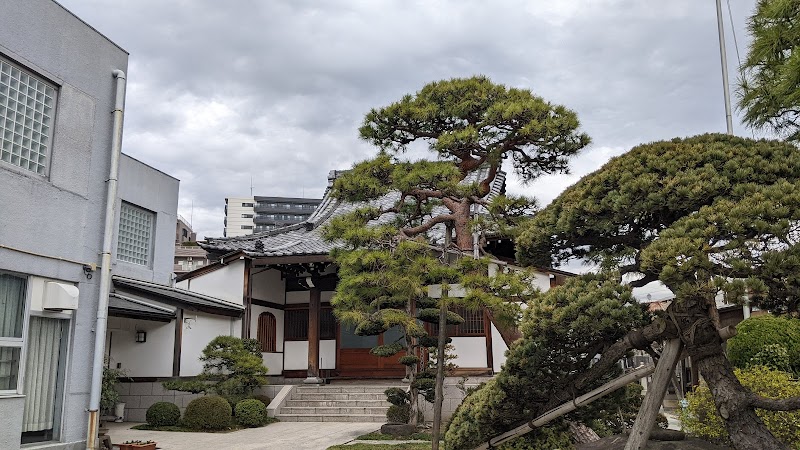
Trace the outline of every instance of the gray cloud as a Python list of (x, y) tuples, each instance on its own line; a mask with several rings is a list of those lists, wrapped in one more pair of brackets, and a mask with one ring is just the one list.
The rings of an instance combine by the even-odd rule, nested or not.
[[(221, 236), (225, 196), (249, 195), (251, 175), (256, 195), (322, 196), (329, 169), (345, 168), (375, 152), (357, 137), (357, 128), (369, 108), (383, 106), (435, 79), (485, 74), (498, 83), (528, 88), (548, 100), (575, 109), (595, 143), (573, 162), (572, 175), (552, 175), (524, 187), (512, 178), (509, 190), (549, 201), (571, 183), (637, 143), (725, 129), (714, 3), (685, 0), (658, 3), (615, 0), (539, 2), (512, 0), (488, 3), (479, 1), (254, 1), (223, 2), (208, 0), (112, 2), (108, 0), (61, 0), (62, 4), (131, 53), (124, 151), (181, 179), (180, 213), (191, 217), (200, 236)], [(744, 20), (754, 7), (755, 0), (731, 0), (740, 45), (745, 45)], [(731, 68), (735, 68), (735, 51), (729, 44)], [(751, 134), (739, 125), (738, 134)]]

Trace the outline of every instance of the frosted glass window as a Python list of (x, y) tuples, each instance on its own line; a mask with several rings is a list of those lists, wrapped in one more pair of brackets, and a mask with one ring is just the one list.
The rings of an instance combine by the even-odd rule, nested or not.
[(23, 331), (25, 312), (26, 279), (6, 273), (0, 273), (0, 395), (17, 393), (20, 364), (21, 350), (23, 345)]
[(121, 206), (118, 239), (117, 260), (142, 265), (149, 266), (151, 261), (152, 245), (152, 240), (154, 232), (155, 214), (151, 212), (127, 203), (123, 202)]
[(46, 175), (47, 165), (51, 143), (56, 99), (56, 91), (55, 87), (27, 71), (0, 57), (0, 161), (13, 165), (40, 175)]

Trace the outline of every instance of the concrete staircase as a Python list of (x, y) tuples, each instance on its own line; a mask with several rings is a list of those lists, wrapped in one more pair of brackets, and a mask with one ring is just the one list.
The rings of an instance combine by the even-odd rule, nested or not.
[(292, 392), (291, 396), (276, 412), (276, 417), (282, 421), (311, 422), (367, 422), (386, 423), (386, 410), (391, 405), (386, 400), (384, 391), (392, 386), (364, 385), (329, 385), (325, 386), (296, 386)]

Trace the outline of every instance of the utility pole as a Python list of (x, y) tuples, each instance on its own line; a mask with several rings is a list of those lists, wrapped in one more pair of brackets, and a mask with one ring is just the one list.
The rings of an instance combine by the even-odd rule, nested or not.
[(727, 63), (726, 48), (725, 44), (723, 22), (721, 0), (716, 0), (717, 21), (720, 50), (724, 97), (726, 116), (727, 134), (733, 135), (732, 116), (731, 109), (730, 94), (728, 78)]

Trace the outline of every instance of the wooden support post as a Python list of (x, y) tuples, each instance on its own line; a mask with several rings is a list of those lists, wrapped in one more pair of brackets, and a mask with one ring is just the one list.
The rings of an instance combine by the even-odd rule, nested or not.
[(632, 382), (649, 375), (654, 372), (655, 367), (651, 365), (638, 368), (611, 381), (600, 387), (569, 402), (563, 404), (549, 411), (525, 424), (493, 438), (477, 447), (473, 450), (488, 450), (527, 433), (537, 428), (545, 425), (551, 421), (561, 416), (568, 414), (576, 409), (608, 394)]
[(320, 309), (321, 311), (320, 289), (316, 287), (311, 287), (309, 294), (309, 307), (308, 312), (309, 316), (308, 325), (308, 362), (307, 377), (303, 382), (310, 384), (319, 384), (323, 381), (319, 376), (320, 327)]
[(242, 326), (241, 339), (249, 339), (251, 334), (250, 331), (252, 326), (251, 311), (251, 301), (252, 297), (251, 293), (252, 289), (251, 269), (252, 265), (250, 259), (245, 259), (244, 262), (243, 296), (243, 302), (244, 310), (242, 316)]
[(653, 376), (653, 380), (649, 386), (624, 450), (640, 450), (644, 448), (654, 426), (667, 389), (682, 351), (683, 345), (681, 339), (670, 339), (665, 345)]
[(172, 374), (173, 377), (179, 377), (180, 375), (182, 344), (182, 334), (183, 326), (184, 308), (178, 308), (176, 312), (176, 319), (174, 334), (173, 359)]

